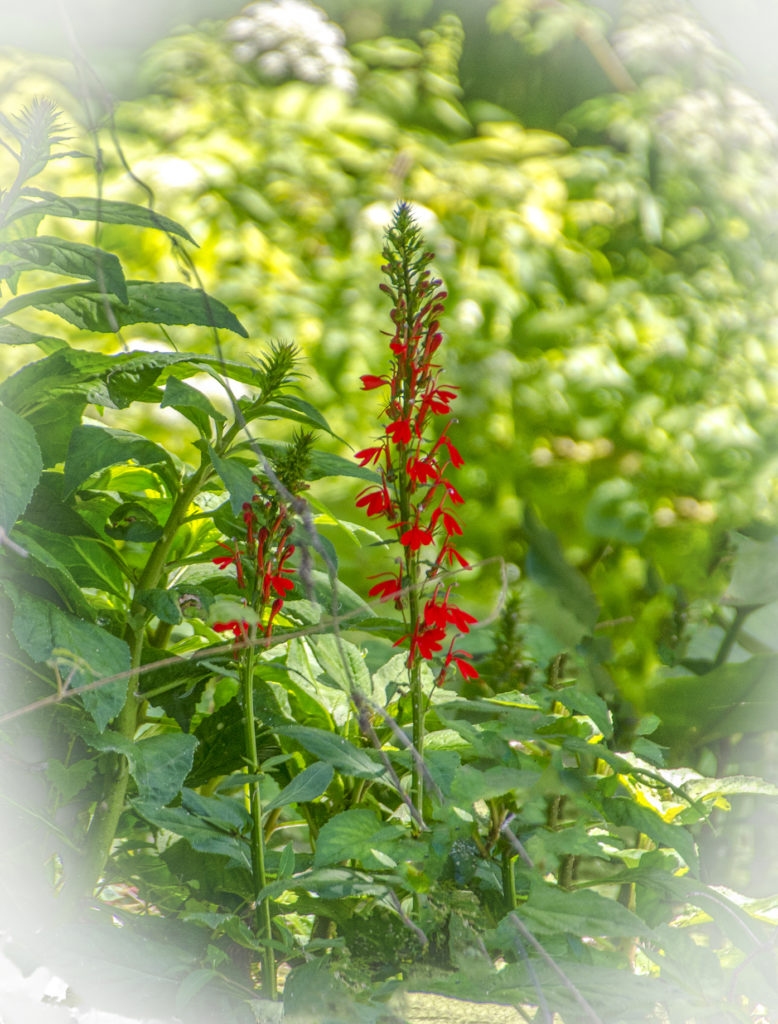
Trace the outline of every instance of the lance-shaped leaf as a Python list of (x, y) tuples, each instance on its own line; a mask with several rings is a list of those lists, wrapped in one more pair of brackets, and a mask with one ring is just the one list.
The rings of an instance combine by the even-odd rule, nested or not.
[(194, 289), (179, 282), (127, 281), (127, 303), (112, 300), (95, 284), (77, 284), (39, 290), (13, 299), (0, 309), (0, 316), (7, 316), (21, 309), (30, 307), (53, 313), (79, 328), (100, 333), (113, 333), (117, 328), (140, 323), (155, 323), (169, 325), (195, 325), (227, 329), (248, 338), (248, 333), (231, 311), (222, 303), (199, 289)]
[(322, 762), (317, 762), (305, 769), (298, 775), (271, 800), (264, 807), (265, 812), (296, 803), (304, 803), (315, 799), (325, 791), (332, 780), (334, 773), (333, 766)]
[(342, 736), (314, 728), (302, 726), (277, 726), (275, 732), (295, 740), (306, 750), (345, 774), (361, 778), (376, 779), (384, 775), (385, 769), (381, 763), (372, 760), (368, 753), (355, 746)]
[(30, 331), (11, 323), (0, 324), (0, 345), (14, 346), (36, 344), (45, 352), (50, 353), (69, 346), (63, 339)]
[(37, 236), (4, 243), (2, 250), (15, 256), (18, 260), (13, 265), (15, 272), (30, 270), (43, 270), (72, 277), (90, 279), (124, 303), (128, 302), (127, 288), (120, 261), (116, 255), (93, 246), (49, 236)]
[[(195, 241), (183, 226), (149, 208), (130, 203), (89, 197), (62, 197), (27, 186), (22, 192), (25, 198), (18, 201), (14, 210), (7, 219), (7, 223), (30, 214), (59, 217), (149, 228), (176, 235), (195, 245)], [(28, 195), (36, 200), (27, 200)]]

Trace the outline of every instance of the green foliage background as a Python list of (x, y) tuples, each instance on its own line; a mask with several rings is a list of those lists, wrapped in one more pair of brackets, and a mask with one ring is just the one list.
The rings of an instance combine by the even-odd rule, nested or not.
[[(194, 259), (204, 287), (238, 316), (249, 337), (223, 336), (224, 355), (246, 361), (261, 355), (270, 339), (294, 339), (310, 368), (304, 396), (325, 414), (334, 431), (329, 450), (342, 456), (369, 443), (375, 428), (375, 399), (358, 391), (359, 374), (382, 372), (386, 361), (385, 300), (378, 291), (381, 239), (396, 199), (410, 199), (448, 290), (446, 380), (460, 388), (453, 438), (467, 460), (458, 484), (468, 500), (464, 553), (477, 568), (462, 585), (463, 602), (486, 618), (503, 600), (500, 558), (524, 581), (508, 607), (518, 622), (520, 656), (505, 664), (486, 629), (480, 635), (483, 676), (496, 692), (560, 671), (560, 654), (576, 650), (578, 681), (591, 700), (603, 696), (614, 713), (617, 742), (640, 741), (650, 712), (663, 719), (658, 736), (673, 760), (718, 770), (745, 765), (749, 749), (737, 737), (763, 737), (778, 725), (774, 695), (776, 443), (778, 260), (774, 251), (776, 126), (769, 114), (737, 86), (724, 53), (698, 28), (685, 64), (640, 41), (650, 21), (636, 4), (623, 12), (621, 44), (596, 4), (541, 5), (501, 0), (478, 23), (468, 5), (361, 5), (362, 21), (333, 1), (328, 10), (350, 24), (354, 91), (294, 79), (272, 82), (239, 60), (216, 22), (161, 41), (145, 57), (137, 96), (118, 105), (115, 123), (125, 162), (103, 136), (106, 198), (145, 203), (152, 188), (156, 208), (185, 225), (198, 244)], [(120, 254), (129, 278), (193, 281), (163, 234), (101, 226), (101, 245)], [(7, 53), (2, 60), (10, 106), (44, 87), (77, 123), (82, 113), (46, 66), (31, 74), (26, 58)], [(178, 456), (196, 435), (182, 416), (153, 407), (137, 415), (137, 429)], [(74, 155), (48, 173), (54, 191), (83, 196), (94, 192), (93, 168)], [(73, 330), (72, 343), (107, 350), (166, 347), (155, 328), (132, 326), (108, 346)], [(384, 568), (382, 553), (339, 548), (341, 575), (359, 593), (366, 574)], [(353, 494), (341, 479), (316, 491), (339, 518), (354, 521)], [(212, 356), (207, 332), (178, 328), (170, 343)], [(732, 633), (732, 607), (760, 610), (747, 637)], [(43, 312), (22, 308), (14, 321), (44, 333), (55, 322)], [(93, 240), (92, 226), (68, 223), (74, 240)], [(768, 865), (757, 896), (773, 891), (776, 871)], [(540, 921), (553, 911), (537, 891)], [(375, 36), (370, 24), (398, 34)]]
[[(526, 547), (519, 523), (530, 502), (548, 526), (563, 537), (567, 557), (587, 575), (609, 619), (638, 619), (610, 630), (617, 687), (639, 705), (642, 684), (654, 668), (655, 639), (671, 619), (679, 591), (687, 605), (720, 592), (722, 579), (711, 573), (727, 529), (774, 517), (776, 448), (774, 332), (776, 261), (772, 246), (774, 184), (770, 172), (775, 137), (767, 111), (740, 111), (723, 55), (711, 54), (703, 31), (686, 64), (642, 75), (630, 92), (589, 95), (608, 84), (590, 53), (577, 44), (583, 104), (539, 128), (525, 128), (520, 95), (509, 110), (483, 98), (496, 76), (470, 82), (471, 98), (457, 79), (464, 34), (457, 16), (445, 13), (411, 40), (384, 37), (355, 43), (356, 94), (294, 80), (270, 85), (235, 59), (217, 24), (160, 42), (145, 58), (142, 98), (121, 105), (116, 115), (128, 163), (170, 215), (187, 224), (198, 242), (197, 266), (205, 281), (247, 324), (251, 341), (228, 340), (228, 353), (245, 355), (271, 337), (294, 338), (310, 361), (310, 392), (342, 437), (368, 438), (374, 403), (355, 392), (358, 376), (380, 364), (385, 342), (376, 326), (383, 308), (375, 283), (378, 243), (392, 204), (400, 196), (413, 200), (450, 293), (447, 327), (450, 380), (461, 386), (459, 441), (468, 464), (463, 482), (469, 501), (467, 543), (474, 561), (500, 556), (520, 564)], [(481, 28), (484, 67), (510, 44), (515, 58), (538, 73), (554, 42), (569, 49), (577, 14), (550, 26), (527, 13), (530, 5), (502, 3), (490, 9), (491, 35)], [(156, 266), (163, 276), (178, 273), (163, 237), (148, 232), (140, 248), (124, 256), (130, 268)], [(143, 194), (107, 149), (106, 195), (142, 201)], [(498, 575), (489, 563), (472, 586), (484, 612), (495, 600)], [(693, 104), (704, 90), (721, 100), (708, 116)], [(66, 171), (69, 191), (88, 187), (76, 164)], [(178, 423), (156, 428), (174, 450), (181, 432)], [(345, 514), (350, 500), (339, 491), (330, 495), (337, 511)], [(526, 94), (526, 112), (537, 122), (538, 105)]]

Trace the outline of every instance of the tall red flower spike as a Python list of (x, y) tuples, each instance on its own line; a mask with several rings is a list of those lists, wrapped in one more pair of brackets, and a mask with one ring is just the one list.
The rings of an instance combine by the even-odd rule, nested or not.
[[(466, 569), (469, 565), (456, 546), (463, 529), (452, 507), (465, 501), (446, 476), (448, 469), (463, 466), (462, 456), (448, 437), (448, 424), (435, 431), (435, 418), (449, 415), (458, 388), (441, 384), (442, 367), (432, 360), (444, 339), (438, 327), (446, 293), (427, 267), (434, 255), (424, 250), (421, 234), (405, 202), (397, 206), (385, 239), (383, 272), (389, 280), (379, 287), (393, 300), (390, 374), (365, 374), (361, 377), (363, 391), (387, 388), (387, 399), (382, 415), (387, 421), (378, 440), (355, 455), (362, 466), (376, 465), (382, 483), (364, 489), (355, 502), (371, 517), (384, 517), (401, 544), (400, 570), (370, 588), (369, 595), (383, 601), (392, 599), (402, 611), (409, 632), (398, 643), (409, 642), (408, 666), (413, 674), (423, 660), (431, 660), (441, 654), (445, 660), (435, 680), (442, 686), (450, 666), (454, 664), (466, 681), (479, 676), (466, 653), (453, 647), (457, 636), (468, 632), (476, 618), (450, 603), (451, 585), (440, 598), (440, 577), (457, 565)], [(454, 630), (446, 655), (442, 655), (449, 628)]]

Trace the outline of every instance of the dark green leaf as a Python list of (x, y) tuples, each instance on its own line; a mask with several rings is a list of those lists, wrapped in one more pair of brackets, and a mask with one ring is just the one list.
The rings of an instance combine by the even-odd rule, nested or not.
[(136, 593), (136, 599), (142, 603), (147, 609), (161, 621), (173, 625), (179, 624), (182, 620), (182, 616), (177, 596), (173, 593), (167, 590), (157, 588), (148, 590), (141, 590)]
[[(10, 590), (7, 581), (4, 587), (14, 603), (13, 632), (20, 647), (36, 662), (55, 663), (63, 680), (69, 680), (72, 687), (83, 685), (129, 670), (130, 664), (130, 652), (126, 644), (100, 627), (73, 617), (49, 602), (20, 591)], [(100, 731), (116, 716), (124, 704), (127, 692), (127, 679), (123, 678), (82, 694), (81, 699)]]
[(33, 188), (25, 188), (24, 195), (42, 197), (42, 201), (21, 203), (8, 222), (30, 214), (43, 215), (151, 228), (180, 236), (192, 244), (196, 244), (186, 229), (174, 221), (148, 208), (125, 202), (87, 197), (53, 197), (49, 194)]
[(674, 676), (661, 675), (651, 681), (645, 691), (644, 709), (656, 713), (663, 722), (652, 737), (659, 743), (667, 744), (679, 751), (689, 751), (714, 740), (739, 733), (763, 733), (778, 728), (778, 654), (755, 655), (743, 662), (725, 664), (702, 675)]
[(317, 798), (326, 790), (333, 778), (334, 770), (331, 765), (320, 762), (316, 762), (305, 769), (298, 775), (276, 796), (263, 807), (265, 812), (292, 804), (308, 802)]
[(251, 859), (248, 843), (243, 839), (226, 833), (222, 828), (211, 824), (197, 815), (190, 813), (182, 807), (164, 808), (145, 804), (139, 801), (133, 804), (138, 813), (155, 825), (182, 837), (187, 840), (194, 850), (226, 856), (239, 866), (251, 870)]
[(563, 606), (575, 616), (586, 629), (592, 630), (599, 616), (599, 610), (593, 594), (583, 575), (571, 566), (565, 559), (555, 535), (541, 525), (533, 511), (528, 507), (525, 514), (524, 527), (530, 546), (527, 556), (527, 571), (530, 577), (542, 586), (551, 589)]
[(244, 462), (236, 458), (221, 458), (208, 444), (208, 450), (213, 467), (221, 479), (230, 497), (230, 506), (235, 516), (240, 516), (243, 504), (251, 501), (253, 496), (257, 489), (253, 479), (255, 471)]
[(277, 733), (295, 740), (306, 750), (330, 764), (337, 770), (355, 777), (371, 779), (381, 778), (385, 770), (383, 765), (372, 760), (366, 752), (356, 747), (342, 736), (305, 726), (282, 726), (275, 729)]
[(614, 899), (609, 899), (593, 891), (565, 891), (534, 878), (530, 884), (530, 894), (528, 900), (522, 904), (519, 913), (532, 932), (541, 935), (551, 935), (565, 933), (581, 936), (622, 938), (650, 937), (651, 929), (638, 917)]
[(12, 324), (0, 324), (0, 344), (12, 346), (34, 344), (39, 345), (45, 352), (51, 352), (68, 347), (65, 341), (48, 335), (38, 334)]
[(207, 437), (210, 433), (209, 418), (222, 423), (226, 418), (216, 410), (208, 398), (195, 388), (174, 376), (170, 376), (167, 381), (164, 394), (160, 404), (161, 408), (170, 407), (174, 408), (191, 421), (197, 428), (200, 434)]
[(117, 328), (140, 323), (153, 323), (169, 325), (197, 325), (230, 330), (244, 337), (248, 337), (247, 331), (223, 303), (198, 289), (194, 289), (179, 282), (127, 281), (128, 300), (126, 304), (107, 298), (95, 284), (69, 285), (28, 293), (10, 301), (0, 309), (0, 316), (7, 316), (21, 309), (30, 307), (53, 313), (79, 328), (100, 333), (113, 333)]
[(2, 483), (0, 490), (0, 525), (7, 533), (28, 505), (43, 468), (40, 449), (33, 429), (29, 423), (4, 406), (0, 405), (0, 479)]
[(168, 471), (173, 472), (172, 460), (167, 452), (159, 446), (139, 435), (120, 429), (86, 425), (81, 425), (73, 430), (65, 463), (63, 491), (66, 496), (91, 475), (112, 465), (132, 461), (144, 466), (164, 466)]
[(128, 301), (127, 290), (121, 264), (117, 256), (95, 247), (81, 243), (48, 236), (38, 236), (4, 243), (3, 248), (28, 264), (24, 269), (40, 269), (73, 277), (93, 280), (105, 291), (114, 295), (124, 304)]
[(402, 835), (404, 831), (402, 827), (381, 822), (373, 811), (366, 809), (351, 809), (335, 815), (328, 820), (322, 828), (317, 839), (314, 857), (314, 864), (316, 868), (331, 866), (347, 860), (362, 860), (367, 858), (373, 848), (385, 851), (392, 839)]

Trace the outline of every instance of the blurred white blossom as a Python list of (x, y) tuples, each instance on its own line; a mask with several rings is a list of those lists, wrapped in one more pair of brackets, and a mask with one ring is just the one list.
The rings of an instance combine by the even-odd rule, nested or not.
[(240, 63), (254, 63), (260, 72), (269, 79), (278, 80), (290, 77), (313, 83), (328, 84), (351, 93), (357, 86), (342, 30), (328, 19), (323, 11), (304, 0), (261, 0), (246, 7), (241, 14), (227, 23), (226, 38), (235, 43), (233, 54)]
[(624, 27), (613, 36), (613, 45), (619, 56), (630, 69), (639, 74), (676, 74), (689, 71), (699, 80), (706, 80), (720, 72), (729, 60), (714, 38), (678, 0), (639, 0), (628, 7), (624, 21)]

